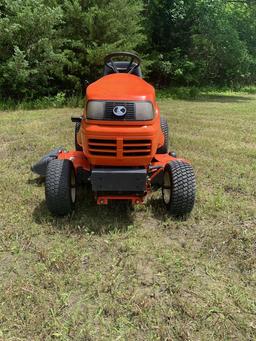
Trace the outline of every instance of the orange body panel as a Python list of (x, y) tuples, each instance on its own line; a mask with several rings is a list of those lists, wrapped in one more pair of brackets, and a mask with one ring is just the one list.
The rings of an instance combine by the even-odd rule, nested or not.
[(123, 73), (124, 74), (118, 73), (105, 76), (88, 86), (86, 93), (87, 100), (115, 100), (144, 101), (151, 101), (155, 107), (155, 91), (153, 87), (148, 83), (142, 79), (137, 76), (131, 74)]
[(65, 151), (61, 151), (58, 155), (58, 159), (62, 160), (65, 159), (72, 161), (75, 170), (76, 172), (78, 168), (81, 168), (85, 170), (90, 171), (91, 167), (89, 162), (85, 156), (83, 152), (77, 151), (71, 151), (67, 152)]
[(80, 130), (78, 136), (78, 142), (83, 148), (84, 153), (92, 166), (143, 166), (147, 167), (156, 153), (157, 149), (164, 144), (164, 137), (160, 125), (160, 118), (159, 109), (155, 100), (155, 91), (153, 87), (142, 79), (136, 76), (129, 74), (112, 74), (103, 77), (89, 86), (86, 93), (87, 100), (128, 101), (150, 101), (153, 105), (155, 113), (153, 120), (147, 121), (118, 121), (90, 120), (86, 118), (86, 108), (83, 114), (83, 118)]
[(97, 204), (100, 205), (107, 205), (109, 200), (129, 200), (134, 204), (139, 204), (143, 203), (144, 199), (145, 196), (146, 196), (146, 192), (144, 196), (130, 195), (101, 195), (97, 197)]

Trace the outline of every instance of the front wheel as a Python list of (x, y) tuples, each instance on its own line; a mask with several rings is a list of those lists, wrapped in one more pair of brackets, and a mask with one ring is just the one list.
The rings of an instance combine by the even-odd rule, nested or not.
[(164, 136), (164, 143), (161, 147), (157, 149), (157, 154), (164, 154), (168, 153), (169, 149), (169, 128), (168, 123), (166, 119), (167, 118), (162, 117), (161, 116), (160, 121), (161, 130)]
[(177, 160), (169, 163), (165, 166), (162, 189), (162, 195), (164, 203), (166, 207), (170, 214), (176, 216), (180, 217), (188, 215), (192, 211), (195, 201), (196, 185), (194, 172), (192, 166), (188, 163), (181, 161)]
[(49, 210), (53, 214), (59, 216), (63, 216), (71, 213), (75, 206), (76, 196), (76, 179), (73, 165), (70, 160), (63, 160), (55, 159), (50, 161), (47, 167), (46, 177), (45, 184), (45, 191), (46, 203)]
[(79, 131), (81, 126), (81, 122), (76, 122), (75, 127), (75, 133), (74, 131), (75, 139), (75, 147), (76, 151), (83, 151), (83, 149), (78, 142), (77, 137), (77, 135)]

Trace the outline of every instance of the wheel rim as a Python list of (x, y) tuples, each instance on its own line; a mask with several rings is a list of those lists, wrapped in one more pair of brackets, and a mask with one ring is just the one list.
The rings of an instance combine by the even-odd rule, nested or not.
[(70, 187), (70, 191), (72, 203), (75, 203), (76, 197), (76, 181), (74, 171), (72, 171), (71, 174), (70, 185), (71, 183)]
[(171, 182), (170, 175), (168, 171), (165, 171), (164, 175), (163, 184), (162, 192), (163, 194), (163, 199), (165, 204), (169, 204), (171, 200)]

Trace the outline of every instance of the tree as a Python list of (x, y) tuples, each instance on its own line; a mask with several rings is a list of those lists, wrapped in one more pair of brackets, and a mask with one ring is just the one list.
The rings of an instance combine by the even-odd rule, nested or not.
[(227, 0), (153, 0), (147, 2), (147, 28), (148, 38), (153, 49), (148, 50), (153, 61), (151, 76), (161, 84), (167, 84), (174, 82), (181, 84), (237, 84), (255, 81), (255, 48), (256, 44), (255, 37), (255, 6), (249, 5), (244, 1), (235, 4)]
[(140, 15), (142, 8), (142, 2), (133, 0), (94, 1), (88, 0), (67, 0), (63, 1), (47, 0), (4, 0), (0, 8), (0, 80), (0, 97), (31, 98), (55, 94), (59, 91), (63, 90), (69, 94), (80, 93), (84, 79), (88, 78), (94, 80), (99, 74), (99, 65), (103, 63), (103, 56), (107, 53), (114, 50), (133, 50), (141, 44), (144, 38)]
[(134, 50), (144, 55), (143, 65), (146, 69), (148, 78), (155, 83), (161, 85), (177, 84), (186, 85), (210, 84), (231, 85), (254, 83), (256, 78), (256, 1), (249, 0), (111, 0), (2, 0), (0, 6), (0, 98), (30, 99), (54, 95), (62, 91), (67, 95), (80, 94), (85, 79), (93, 81), (102, 74), (103, 58), (106, 54), (115, 50)]
[(65, 0), (63, 6), (65, 24), (62, 27), (62, 36), (65, 37), (65, 47), (71, 52), (74, 63), (69, 71), (76, 77), (82, 81), (87, 78), (94, 81), (102, 72), (103, 59), (106, 54), (118, 50), (135, 50), (143, 43), (145, 38), (141, 21), (142, 2), (135, 0), (114, 0), (110, 1), (104, 0), (85, 1), (79, 0)]
[(193, 44), (190, 53), (190, 57), (195, 64), (198, 71), (199, 79), (202, 82), (224, 84), (233, 84), (241, 82), (243, 78), (249, 77), (248, 73), (250, 62), (250, 56), (245, 42), (240, 39), (238, 28), (234, 24), (234, 12), (226, 2), (222, 0), (197, 1), (198, 22), (194, 29), (192, 37)]
[(62, 48), (64, 42), (58, 37), (57, 28), (61, 23), (63, 15), (60, 6), (47, 5), (43, 0), (34, 0), (12, 1), (6, 0), (2, 3), (0, 18), (0, 65), (0, 96), (5, 97), (21, 98), (23, 97), (32, 98), (39, 95), (47, 95), (56, 92), (58, 80), (62, 79), (64, 67), (68, 62), (65, 52)]

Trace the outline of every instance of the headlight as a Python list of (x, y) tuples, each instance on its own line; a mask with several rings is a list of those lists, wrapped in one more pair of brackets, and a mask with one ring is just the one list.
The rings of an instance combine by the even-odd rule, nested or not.
[(114, 102), (110, 101), (88, 101), (87, 106), (86, 115), (87, 119), (100, 120), (110, 120), (139, 121), (152, 120), (154, 117), (154, 110), (153, 106), (151, 102), (145, 102), (141, 101), (135, 102), (124, 102), (118, 101)]
[(101, 101), (89, 101), (87, 105), (86, 117), (89, 119), (99, 120), (103, 120), (104, 119), (105, 107), (105, 102)]
[(154, 109), (152, 103), (148, 102), (137, 102), (135, 103), (136, 109), (136, 119), (134, 119), (140, 121), (147, 120), (152, 120), (154, 117)]

